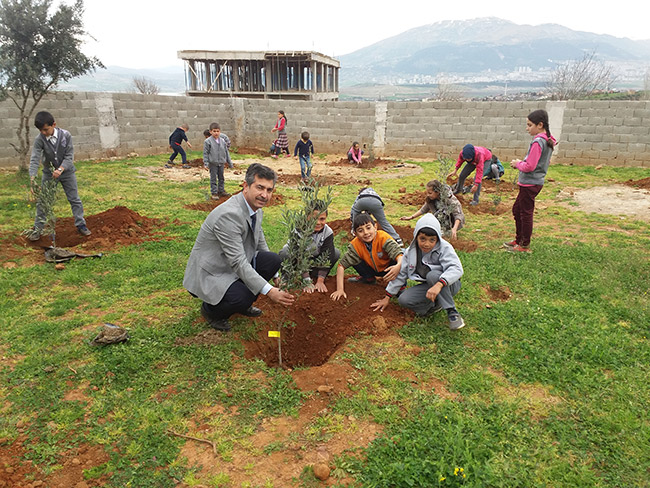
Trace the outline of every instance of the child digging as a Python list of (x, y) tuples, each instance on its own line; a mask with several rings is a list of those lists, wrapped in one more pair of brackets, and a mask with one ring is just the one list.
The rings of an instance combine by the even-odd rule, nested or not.
[(347, 280), (354, 283), (374, 284), (377, 277), (381, 277), (385, 283), (392, 280), (398, 275), (402, 261), (403, 251), (399, 244), (388, 234), (382, 230), (378, 230), (375, 222), (369, 214), (364, 212), (356, 216), (353, 222), (355, 237), (350, 243), (337, 268), (336, 276), (337, 290), (331, 294), (331, 298), (335, 301), (342, 297), (347, 298), (344, 289), (344, 270), (351, 266), (361, 275)]
[[(465, 223), (465, 217), (459, 200), (453, 195), (450, 187), (437, 180), (430, 180), (426, 186), (426, 200), (421, 209), (409, 216), (404, 216), (399, 219), (404, 220), (411, 220), (427, 213), (432, 213), (438, 220), (445, 229), (449, 231), (452, 239), (457, 239), (457, 231), (461, 229)], [(442, 195), (445, 191), (446, 202), (443, 202)]]
[[(463, 267), (452, 245), (441, 238), (440, 222), (431, 214), (426, 214), (416, 222), (413, 241), (407, 249), (398, 276), (386, 286), (386, 297), (373, 303), (370, 307), (375, 311), (383, 311), (389, 303), (390, 297), (397, 296), (399, 304), (414, 311), (419, 316), (426, 316), (443, 309), (447, 311), (450, 330), (457, 330), (465, 326), (464, 320), (455, 308), (454, 296), (460, 291), (461, 284), (460, 279), (463, 274)], [(405, 289), (408, 280), (419, 282), (419, 284)]]
[(232, 195), (225, 190), (224, 166), (227, 162), (229, 168), (233, 169), (233, 164), (230, 157), (228, 140), (221, 132), (220, 127), (218, 123), (211, 123), (210, 128), (211, 137), (205, 139), (204, 143), (203, 160), (205, 169), (208, 169), (210, 173), (211, 198), (217, 200), (222, 197), (229, 197)]

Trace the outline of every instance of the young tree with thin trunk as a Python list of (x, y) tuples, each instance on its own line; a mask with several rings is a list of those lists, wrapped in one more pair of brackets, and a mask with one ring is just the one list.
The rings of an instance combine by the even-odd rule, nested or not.
[(160, 92), (160, 88), (158, 86), (154, 81), (143, 76), (137, 76), (132, 79), (133, 86), (137, 93), (152, 95), (156, 95)]
[(59, 83), (103, 67), (102, 63), (95, 57), (88, 57), (79, 50), (86, 35), (82, 22), (83, 0), (76, 0), (72, 6), (62, 4), (52, 10), (52, 0), (0, 0), (0, 99), (10, 99), (19, 111), (19, 124), (16, 131), (18, 143), (12, 145), (18, 154), (20, 170), (26, 170), (31, 146), (29, 134), (35, 109), (45, 95), (54, 89)]

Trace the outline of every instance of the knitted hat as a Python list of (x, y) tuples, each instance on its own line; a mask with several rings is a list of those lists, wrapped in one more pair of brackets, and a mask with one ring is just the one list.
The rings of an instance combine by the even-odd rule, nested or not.
[(463, 147), (462, 152), (462, 156), (463, 160), (468, 161), (473, 161), (475, 157), (475, 149), (473, 145), (472, 144), (468, 144)]

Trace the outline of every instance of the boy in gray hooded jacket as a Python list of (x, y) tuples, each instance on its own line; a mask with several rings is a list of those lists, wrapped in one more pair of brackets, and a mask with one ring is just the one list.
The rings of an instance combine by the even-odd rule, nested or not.
[[(373, 303), (370, 307), (375, 311), (383, 311), (392, 296), (398, 295), (399, 304), (414, 311), (419, 316), (426, 316), (443, 309), (447, 311), (450, 330), (458, 330), (466, 325), (455, 307), (454, 297), (460, 289), (461, 285), (460, 279), (463, 274), (463, 267), (452, 245), (441, 238), (441, 227), (436, 217), (429, 213), (418, 220), (414, 232), (414, 239), (405, 253), (398, 276), (386, 286), (386, 297)], [(408, 279), (420, 282), (411, 288), (405, 289)]]

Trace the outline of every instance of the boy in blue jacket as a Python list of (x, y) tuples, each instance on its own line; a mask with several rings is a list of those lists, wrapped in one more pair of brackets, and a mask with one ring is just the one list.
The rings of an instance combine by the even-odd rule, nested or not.
[[(370, 307), (375, 311), (383, 311), (388, 304), (391, 297), (398, 295), (399, 304), (414, 311), (419, 316), (426, 316), (443, 309), (447, 311), (450, 330), (457, 330), (465, 326), (464, 320), (455, 308), (454, 297), (461, 288), (460, 278), (463, 274), (463, 267), (452, 245), (442, 239), (440, 223), (432, 214), (428, 213), (418, 220), (414, 233), (414, 239), (404, 255), (398, 276), (386, 285), (386, 297), (373, 303)], [(420, 283), (409, 288), (405, 288), (408, 279)]]
[(186, 132), (189, 128), (188, 124), (183, 124), (176, 128), (169, 138), (169, 145), (173, 152), (165, 166), (169, 168), (174, 164), (174, 160), (179, 153), (181, 154), (183, 168), (190, 168), (187, 163), (186, 154), (182, 146), (182, 142), (186, 141), (189, 148), (192, 147), (187, 137)]

